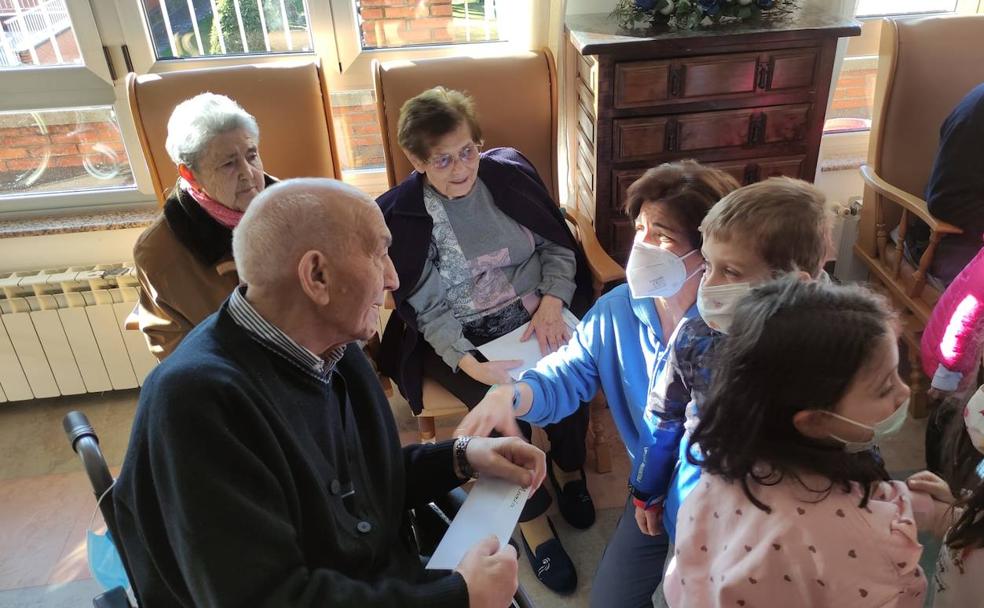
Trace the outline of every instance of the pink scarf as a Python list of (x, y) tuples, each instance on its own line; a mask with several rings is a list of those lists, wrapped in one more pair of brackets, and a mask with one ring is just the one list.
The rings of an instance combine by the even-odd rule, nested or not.
[(192, 188), (189, 184), (185, 189), (188, 194), (205, 210), (208, 215), (222, 225), (230, 229), (234, 229), (238, 224), (242, 217), (244, 212), (229, 208), (215, 200), (202, 191)]

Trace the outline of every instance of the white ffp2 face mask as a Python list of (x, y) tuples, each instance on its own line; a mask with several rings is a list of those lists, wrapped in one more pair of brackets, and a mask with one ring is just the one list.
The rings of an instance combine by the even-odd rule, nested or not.
[(827, 414), (861, 428), (872, 431), (872, 436), (869, 440), (861, 442), (851, 441), (830, 433), (830, 437), (844, 444), (843, 448), (846, 453), (857, 453), (869, 450), (886, 438), (895, 434), (902, 428), (907, 418), (909, 399), (906, 399), (890, 416), (872, 425), (864, 424), (843, 416), (831, 411), (823, 410)]
[(703, 265), (688, 275), (684, 260), (699, 251), (695, 249), (679, 257), (670, 251), (645, 242), (637, 236), (630, 253), (626, 268), (626, 275), (631, 294), (634, 298), (657, 297), (669, 297), (677, 294), (688, 280), (703, 270)]
[(697, 306), (701, 317), (710, 328), (725, 334), (729, 332), (734, 316), (737, 303), (751, 291), (752, 287), (749, 282), (711, 286), (705, 286), (703, 280), (698, 289)]

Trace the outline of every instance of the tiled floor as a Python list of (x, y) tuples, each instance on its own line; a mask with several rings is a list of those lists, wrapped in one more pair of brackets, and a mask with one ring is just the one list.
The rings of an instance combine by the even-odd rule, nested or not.
[[(77, 458), (70, 448), (60, 425), (63, 415), (74, 408), (85, 412), (98, 433), (103, 451), (114, 471), (122, 461), (136, 403), (136, 390), (0, 405), (0, 608), (52, 607), (87, 607), (100, 588), (89, 576), (86, 564), (85, 531), (96, 504)], [(528, 566), (521, 565), (521, 580), (538, 608), (586, 606), (594, 569), (623, 505), (628, 462), (610, 418), (605, 416), (608, 437), (612, 440), (613, 472), (603, 475), (594, 474), (588, 466), (589, 486), (599, 511), (597, 524), (587, 531), (571, 530), (559, 515), (553, 518), (564, 542), (578, 568), (580, 584), (575, 596), (560, 598), (539, 585)], [(923, 421), (909, 421), (901, 434), (882, 448), (891, 470), (914, 470), (923, 467)], [(416, 439), (415, 424), (404, 402), (398, 396), (392, 401), (404, 442)], [(454, 420), (445, 420), (438, 423), (439, 436), (448, 436), (453, 429)]]

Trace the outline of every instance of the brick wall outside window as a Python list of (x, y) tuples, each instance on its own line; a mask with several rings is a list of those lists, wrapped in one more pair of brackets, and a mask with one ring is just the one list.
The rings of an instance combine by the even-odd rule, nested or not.
[(495, 41), (499, 39), (495, 15), (494, 0), (357, 0), (363, 48), (386, 48), (421, 45)]
[(76, 190), (133, 184), (133, 179), (128, 159), (118, 127), (107, 115), (106, 110), (80, 110), (76, 111), (44, 111), (33, 115), (29, 112), (0, 114), (0, 195), (53, 190)]

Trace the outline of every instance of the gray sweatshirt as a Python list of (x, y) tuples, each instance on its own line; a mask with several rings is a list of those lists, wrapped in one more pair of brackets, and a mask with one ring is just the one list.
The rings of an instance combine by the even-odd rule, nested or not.
[(541, 295), (553, 295), (569, 305), (575, 290), (576, 261), (574, 252), (538, 236), (502, 212), (495, 204), (487, 187), (479, 179), (470, 194), (450, 201), (428, 185), (424, 189), (425, 208), (433, 221), (432, 237), (427, 258), (419, 281), (407, 301), (416, 312), (418, 326), (425, 339), (451, 368), (456, 369), (461, 358), (475, 346), (464, 336), (464, 327), (518, 304), (536, 303)]

